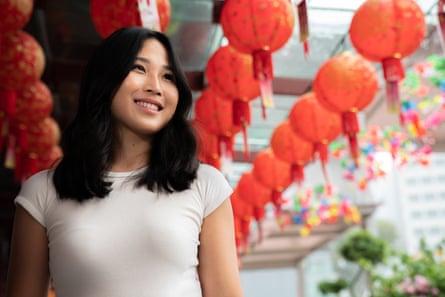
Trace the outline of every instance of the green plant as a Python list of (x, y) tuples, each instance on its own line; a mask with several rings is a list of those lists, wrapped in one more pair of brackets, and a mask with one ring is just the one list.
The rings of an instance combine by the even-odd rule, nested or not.
[[(420, 252), (415, 255), (410, 255), (392, 249), (383, 241), (364, 230), (353, 232), (340, 246), (339, 251), (342, 257), (348, 261), (356, 263), (360, 268), (360, 272), (367, 272), (369, 283), (369, 291), (372, 297), (445, 297), (445, 259), (443, 252), (445, 245), (445, 240), (433, 247), (428, 247), (423, 239), (420, 242)], [(328, 282), (319, 282), (319, 290), (324, 294), (330, 293)], [(346, 284), (350, 289), (356, 279), (354, 277), (351, 282)], [(352, 290), (350, 290), (352, 296), (354, 296)]]
[(383, 261), (385, 256), (385, 252), (387, 248), (386, 243), (382, 240), (372, 235), (368, 232), (364, 230), (358, 230), (351, 234), (343, 243), (340, 247), (340, 253), (343, 257), (345, 259), (351, 262), (356, 262), (360, 264), (364, 261), (368, 262), (374, 265)]
[(348, 287), (348, 283), (343, 279), (339, 279), (335, 281), (323, 281), (318, 284), (318, 288), (321, 293), (323, 294), (327, 294), (332, 293), (337, 294)]

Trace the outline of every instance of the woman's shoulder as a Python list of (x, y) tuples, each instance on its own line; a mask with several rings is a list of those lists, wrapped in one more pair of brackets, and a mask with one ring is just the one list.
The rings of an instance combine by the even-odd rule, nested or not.
[(199, 168), (198, 166), (197, 176), (198, 180), (215, 179), (225, 179), (225, 177), (221, 171), (213, 166), (204, 163), (200, 163)]

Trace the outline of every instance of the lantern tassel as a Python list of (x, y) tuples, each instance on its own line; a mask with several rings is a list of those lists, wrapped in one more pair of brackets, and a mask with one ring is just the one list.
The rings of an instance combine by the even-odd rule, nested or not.
[(147, 28), (154, 30), (159, 31), (161, 30), (160, 25), (160, 21), (158, 12), (157, 8), (157, 4), (155, 0), (149, 1), (151, 0), (138, 0), (137, 7), (138, 5), (137, 13), (138, 15), (136, 19), (140, 22), (138, 25)]
[(328, 159), (328, 147), (327, 143), (317, 143), (315, 147), (315, 150), (318, 154), (319, 159), (321, 163), (323, 175), (325, 179), (326, 183), (326, 191), (330, 193), (331, 185), (330, 180), (327, 171), (326, 166)]
[(266, 113), (265, 111), (267, 107), (274, 107), (273, 94), (272, 88), (273, 70), (272, 57), (269, 51), (262, 50), (258, 50), (253, 52), (253, 70), (255, 79), (259, 80), (260, 89), (261, 95), (261, 99), (262, 111), (263, 119), (266, 119)]
[(348, 112), (342, 113), (342, 126), (344, 135), (347, 136), (349, 144), (351, 156), (354, 161), (356, 168), (358, 168), (359, 148), (357, 138), (357, 134), (359, 131), (359, 125), (357, 117), (357, 113), (354, 111), (350, 111)]
[(439, 0), (438, 5), (438, 23), (440, 36), (441, 46), (442, 44), (442, 49), (445, 53), (445, 0)]
[(303, 43), (304, 54), (306, 59), (308, 58), (309, 54), (309, 43), (308, 45), (309, 29), (308, 22), (307, 9), (306, 0), (302, 0), (297, 6), (299, 25), (299, 34), (300, 42)]
[(4, 163), (4, 167), (10, 169), (14, 169), (15, 165), (15, 158), (14, 154), (15, 148), (15, 136), (11, 134), (9, 134), (8, 138), (8, 142), (6, 150), (6, 155)]
[(403, 80), (405, 76), (403, 66), (400, 59), (396, 57), (391, 57), (382, 60), (382, 64), (384, 76), (386, 83), (386, 93), (387, 99), (388, 111), (395, 113), (400, 111), (399, 86), (399, 82)]
[(291, 174), (293, 178), (298, 186), (302, 186), (301, 185), (304, 179), (304, 165), (296, 163), (297, 164), (292, 164), (291, 169)]
[(251, 122), (251, 115), (249, 102), (244, 101), (240, 100), (234, 100), (233, 103), (233, 124), (237, 126), (241, 126), (242, 128), (243, 141), (244, 145), (244, 150), (245, 160), (249, 162), (250, 156), (248, 142), (247, 127)]
[(233, 153), (232, 143), (231, 138), (226, 136), (218, 136), (219, 139), (218, 139), (220, 151), (221, 161), (221, 170), (224, 174), (229, 175), (233, 174), (232, 173)]

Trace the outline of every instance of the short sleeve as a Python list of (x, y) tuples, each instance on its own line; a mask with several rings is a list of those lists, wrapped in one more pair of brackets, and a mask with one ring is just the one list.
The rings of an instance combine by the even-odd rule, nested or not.
[(14, 200), (15, 204), (22, 206), (28, 213), (42, 225), (45, 226), (45, 214), (48, 207), (49, 201), (49, 195), (54, 192), (49, 189), (53, 189), (52, 182), (52, 174), (47, 170), (35, 174), (25, 181), (22, 185), (19, 193)]
[(227, 180), (221, 171), (212, 166), (205, 164), (201, 164), (198, 171), (198, 186), (204, 202), (204, 217), (208, 216), (211, 213), (217, 208), (228, 198), (229, 198), (233, 191)]

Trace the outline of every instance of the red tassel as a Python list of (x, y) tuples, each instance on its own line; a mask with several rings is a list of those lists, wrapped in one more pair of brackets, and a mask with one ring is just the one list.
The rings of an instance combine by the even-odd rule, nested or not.
[(251, 114), (250, 103), (249, 101), (235, 100), (232, 105), (233, 111), (233, 124), (237, 126), (241, 126), (242, 128), (244, 147), (245, 160), (248, 161), (250, 158), (248, 142), (247, 130), (247, 126), (251, 124)]
[(357, 134), (359, 131), (359, 125), (356, 112), (344, 112), (346, 113), (342, 113), (342, 125), (344, 135), (348, 138), (351, 156), (357, 168), (358, 168), (359, 146), (358, 148)]
[(265, 50), (257, 50), (253, 52), (253, 70), (255, 79), (259, 80), (260, 89), (261, 93), (261, 99), (262, 107), (263, 119), (266, 119), (265, 107), (274, 107), (272, 86), (273, 72), (272, 56), (270, 52)]
[(0, 101), (4, 101), (4, 107), (3, 105), (4, 110), (8, 116), (12, 117), (16, 115), (16, 92), (13, 90), (0, 89)]
[(307, 10), (306, 0), (302, 0), (297, 6), (299, 25), (299, 36), (300, 40), (303, 44), (304, 52), (306, 60), (307, 59), (309, 55), (309, 47), (308, 43), (309, 31), (308, 21)]
[(399, 90), (398, 85), (400, 81), (404, 79), (405, 75), (403, 66), (400, 59), (395, 57), (390, 57), (392, 58), (387, 58), (382, 60), (382, 64), (384, 75), (386, 82), (386, 90), (388, 110), (391, 112), (399, 112), (400, 108)]
[(0, 152), (2, 152), (5, 138), (6, 138), (6, 127), (7, 129), (6, 117), (4, 113), (5, 112), (0, 111)]
[(25, 125), (21, 124), (22, 125), (19, 125), (17, 138), (18, 142), (17, 143), (18, 147), (24, 151), (26, 151), (28, 147), (28, 133), (27, 128)]
[(443, 51), (445, 51), (445, 0), (439, 0), (438, 5), (438, 18), (440, 34), (442, 47)]
[(291, 172), (292, 176), (298, 185), (300, 186), (304, 179), (304, 165), (300, 164), (292, 164), (291, 168)]
[(358, 144), (357, 135), (355, 134), (350, 134), (347, 136), (349, 144), (351, 156), (354, 161), (354, 166), (355, 164), (356, 168), (359, 168), (359, 164), (358, 160), (359, 156), (359, 148)]

